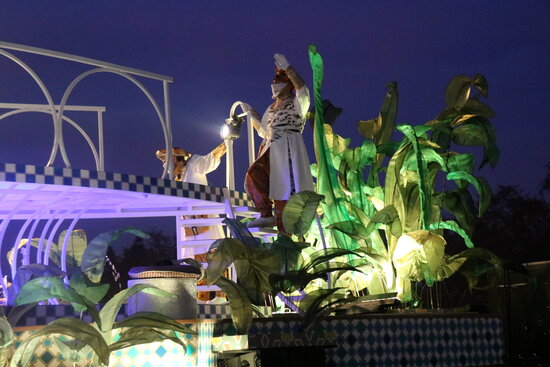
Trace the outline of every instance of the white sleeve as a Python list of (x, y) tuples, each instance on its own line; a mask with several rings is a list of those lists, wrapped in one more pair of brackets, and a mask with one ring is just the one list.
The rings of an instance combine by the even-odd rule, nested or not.
[(212, 152), (205, 156), (194, 154), (193, 156), (192, 169), (197, 173), (201, 174), (205, 174), (209, 173), (213, 171), (220, 165), (221, 161), (220, 159), (215, 157)]
[(302, 117), (304, 117), (308, 111), (310, 104), (310, 97), (309, 90), (305, 84), (300, 88), (300, 89), (296, 90), (295, 101), (294, 99), (295, 105), (296, 107), (297, 105), (298, 110)]
[(260, 124), (260, 129), (258, 129), (258, 134), (261, 138), (265, 138), (265, 137), (267, 134), (267, 123), (268, 125), (267, 116), (269, 108), (269, 106), (264, 113)]

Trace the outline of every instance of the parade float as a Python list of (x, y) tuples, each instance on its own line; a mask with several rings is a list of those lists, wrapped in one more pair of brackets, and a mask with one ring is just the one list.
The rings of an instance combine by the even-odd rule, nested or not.
[[(70, 106), (70, 95), (82, 80), (99, 73), (112, 73), (128, 80), (146, 96), (159, 120), (167, 162), (172, 162), (173, 139), (171, 126), (169, 88), (172, 78), (110, 63), (22, 45), (0, 42), (0, 53), (29, 75), (43, 95), (45, 104), (1, 103), (0, 124), (19, 113), (51, 114), (53, 133), (52, 149), (45, 165), (0, 162), (0, 247), (2, 258), (9, 249), (10, 268), (0, 265), (3, 294), (7, 308), (2, 323), (2, 358), (16, 366), (202, 366), (231, 365), (294, 366), (311, 364), (333, 366), (482, 366), (503, 364), (504, 352), (503, 325), (498, 316), (466, 312), (444, 312), (440, 300), (442, 282), (455, 274), (463, 274), (472, 288), (483, 278), (499, 277), (500, 260), (473, 244), (470, 238), (476, 218), (489, 206), (490, 187), (474, 170), (475, 155), (454, 150), (478, 145), (484, 150), (481, 165), (495, 165), (499, 157), (494, 131), (489, 121), (494, 112), (481, 100), (487, 96), (487, 82), (482, 75), (454, 77), (445, 90), (445, 109), (430, 122), (417, 125), (396, 124), (398, 86), (391, 82), (378, 117), (358, 123), (358, 130), (365, 140), (356, 148), (336, 133), (329, 102), (322, 100), (321, 88), (324, 71), (321, 56), (313, 46), (309, 50), (313, 79), (314, 110), (311, 114), (314, 132), (316, 192), (302, 192), (292, 196), (283, 215), (287, 234), (268, 229), (248, 229), (242, 222), (257, 215), (246, 194), (236, 189), (233, 149), (237, 132), (226, 134), (226, 185), (221, 187), (174, 181), (174, 166), (166, 164), (161, 177), (147, 177), (124, 172), (109, 172), (105, 167), (102, 106)], [(136, 283), (99, 306), (105, 287), (100, 282), (108, 246), (123, 232), (102, 233), (88, 243), (77, 230), (80, 219), (142, 218), (146, 217), (174, 217), (178, 249), (173, 262), (182, 268), (144, 269)], [(22, 60), (28, 53), (93, 67), (74, 78), (57, 104), (39, 75)], [(222, 292), (229, 302), (196, 304), (196, 300), (181, 314), (167, 315), (150, 297), (173, 299), (175, 287), (188, 296), (200, 291)], [(65, 136), (67, 129), (75, 129), (88, 144), (95, 164), (90, 167), (71, 167)], [(253, 131), (240, 101), (231, 107), (225, 130), (247, 126), (249, 163), (255, 159)], [(184, 229), (202, 226), (223, 226), (224, 237), (216, 239), (189, 239)], [(92, 135), (68, 115), (70, 111), (97, 114), (97, 129)], [(463, 240), (464, 250), (455, 254), (446, 254), (446, 233), (454, 232)], [(155, 97), (140, 79), (162, 83), (162, 98)], [(17, 233), (15, 241), (3, 241), (8, 230)], [(138, 236), (146, 235), (136, 229), (125, 229)], [(129, 306), (142, 294), (140, 305)]]

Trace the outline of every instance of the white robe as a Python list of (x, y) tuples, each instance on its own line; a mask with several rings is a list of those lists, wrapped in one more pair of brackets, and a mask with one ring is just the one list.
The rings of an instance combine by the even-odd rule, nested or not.
[[(206, 174), (215, 170), (220, 164), (221, 160), (215, 157), (211, 151), (209, 154), (205, 156), (194, 154), (190, 157), (187, 163), (186, 170), (182, 179), (183, 182), (205, 185), (208, 185)], [(215, 225), (217, 226), (209, 226), (207, 231), (196, 235), (189, 236), (185, 236), (186, 240), (216, 239), (225, 238), (225, 236), (222, 226)], [(185, 249), (184, 257), (192, 257), (195, 253), (195, 249), (189, 248), (191, 249)], [(211, 218), (218, 217), (218, 215), (210, 215), (207, 217)], [(202, 249), (207, 251), (207, 248)]]
[(221, 160), (215, 157), (212, 152), (205, 156), (194, 154), (190, 157), (187, 163), (186, 170), (182, 179), (183, 182), (205, 185), (208, 185), (206, 174), (211, 172), (215, 170), (220, 164)]
[(310, 103), (309, 89), (305, 85), (296, 92), (293, 101), (293, 105), (289, 111), (299, 117), (294, 121), (299, 124), (280, 129), (277, 125), (280, 121), (269, 121), (270, 106), (265, 112), (262, 118), (261, 127), (258, 133), (264, 139), (262, 143), (263, 148), (262, 154), (270, 148), (270, 186), (269, 198), (276, 200), (288, 200), (292, 193), (290, 173), (292, 169), (295, 192), (307, 190), (313, 191), (313, 183), (310, 168), (310, 164), (306, 148), (303, 140), (302, 133), (305, 122), (305, 116), (308, 110)]

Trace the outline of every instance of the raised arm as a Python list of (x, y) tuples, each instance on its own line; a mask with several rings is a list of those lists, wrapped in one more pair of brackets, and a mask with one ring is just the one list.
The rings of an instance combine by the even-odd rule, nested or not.
[(225, 142), (221, 142), (216, 148), (214, 148), (211, 152), (212, 156), (217, 159), (221, 159), (226, 152), (227, 148)]
[(298, 90), (303, 87), (305, 83), (296, 71), (289, 63), (285, 56), (281, 54), (274, 54), (275, 63), (276, 67), (285, 71), (288, 77), (292, 83), (296, 90)]

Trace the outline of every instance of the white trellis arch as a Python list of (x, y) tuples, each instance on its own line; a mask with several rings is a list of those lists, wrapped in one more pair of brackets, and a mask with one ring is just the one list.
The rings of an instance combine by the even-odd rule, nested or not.
[[(104, 156), (103, 133), (103, 114), (106, 110), (106, 108), (101, 106), (65, 106), (63, 111), (93, 112), (97, 112), (98, 140), (97, 147), (85, 130), (72, 119), (66, 116), (61, 115), (62, 120), (65, 121), (75, 128), (83, 137), (86, 141), (92, 152), (95, 162), (97, 171), (104, 171)], [(51, 114), (51, 109), (49, 105), (27, 104), (5, 103), (0, 103), (0, 109), (6, 109), (10, 111), (0, 114), (0, 121), (11, 116), (24, 113), (40, 113)], [(59, 106), (54, 106), (57, 112), (59, 110)]]
[[(172, 77), (162, 75), (79, 56), (23, 45), (0, 41), (0, 54), (18, 65), (31, 76), (44, 95), (48, 105), (44, 105), (32, 112), (46, 112), (52, 115), (54, 131), (54, 140), (47, 166), (52, 166), (59, 151), (66, 168), (70, 168), (70, 161), (65, 149), (62, 125), (64, 120), (72, 125), (82, 134), (89, 144), (96, 161), (96, 170), (103, 170), (103, 144), (102, 129), (100, 132), (99, 147), (96, 149), (86, 133), (73, 121), (63, 115), (64, 111), (70, 109), (66, 104), (69, 97), (75, 86), (83, 79), (92, 74), (103, 72), (119, 75), (129, 80), (143, 92), (154, 108), (161, 124), (167, 155), (167, 160), (171, 161), (172, 136), (169, 94), (169, 83), (174, 82)], [(50, 92), (37, 73), (19, 58), (6, 50), (35, 54), (70, 61), (95, 67), (95, 68), (82, 73), (75, 78), (66, 89), (59, 105), (55, 104)], [(163, 85), (163, 109), (151, 93), (136, 77), (160, 81)], [(165, 165), (162, 178), (168, 177), (172, 180), (173, 174), (171, 165)], [(11, 112), (0, 116), (0, 119), (20, 112)], [(28, 109), (21, 112), (29, 112)]]

